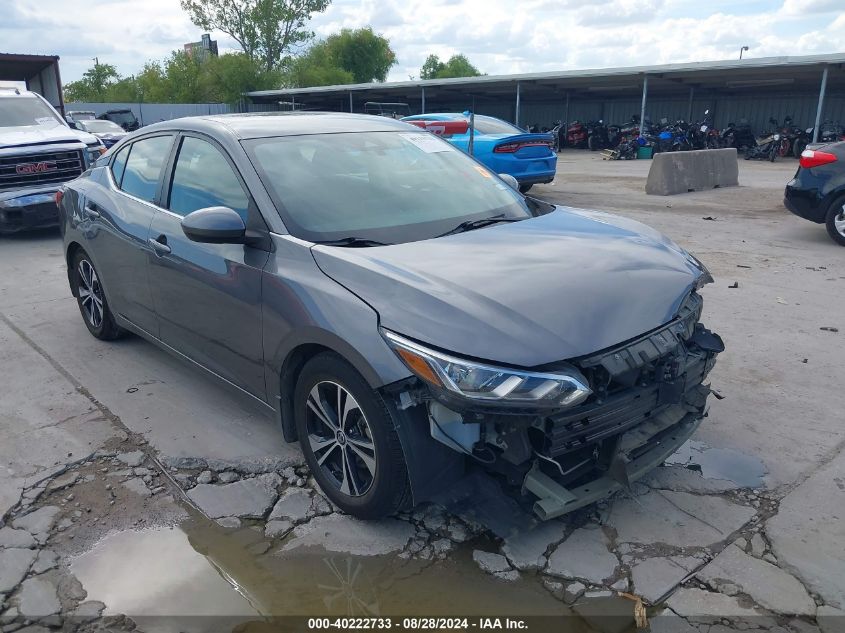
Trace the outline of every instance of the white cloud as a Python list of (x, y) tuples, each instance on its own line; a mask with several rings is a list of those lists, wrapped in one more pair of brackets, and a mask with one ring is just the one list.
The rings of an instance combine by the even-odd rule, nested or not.
[[(839, 52), (843, 49), (841, 34), (845, 21), (843, 0), (761, 0), (743, 3), (732, 0), (711, 0), (704, 7), (699, 0), (607, 0), (601, 4), (591, 0), (334, 0), (327, 11), (314, 19), (311, 28), (322, 37), (345, 27), (369, 26), (389, 38), (398, 60), (388, 79), (400, 81), (416, 75), (427, 55), (433, 52), (443, 58), (458, 52), (466, 54), (477, 67), (490, 74), (641, 65), (736, 58), (742, 45), (751, 47), (745, 56), (794, 55)], [(122, 75), (138, 71), (146, 59), (161, 59), (184, 43), (198, 39), (201, 30), (192, 25), (175, 0), (42, 0), (37, 4), (23, 0), (1, 0), (4, 6), (0, 29), (3, 52), (60, 54), (63, 79), (76, 80), (92, 63), (91, 57), (117, 66)], [(237, 48), (230, 38), (214, 33), (223, 50)]]

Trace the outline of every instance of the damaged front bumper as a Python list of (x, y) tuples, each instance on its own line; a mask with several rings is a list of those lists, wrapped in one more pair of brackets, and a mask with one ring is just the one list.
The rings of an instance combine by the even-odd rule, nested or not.
[(642, 446), (646, 450), (640, 451), (634, 459), (620, 450), (612, 462), (617, 465), (613, 471), (580, 485), (569, 489), (544, 472), (536, 460), (525, 477), (522, 488), (523, 493), (531, 493), (537, 497), (532, 509), (541, 520), (548, 520), (570, 512), (608, 496), (615, 491), (628, 489), (631, 484), (661, 464), (689, 438), (701, 423), (707, 413), (687, 412), (681, 407), (675, 407), (660, 414), (663, 420), (671, 420), (676, 414), (680, 414), (680, 418)]
[[(592, 395), (577, 406), (541, 411), (494, 409), (427, 388), (413, 400), (425, 406), (430, 441), (472, 458), (533, 498), (533, 511), (543, 521), (568, 513), (625, 488), (661, 463), (687, 440), (706, 416), (709, 387), (704, 382), (724, 346), (720, 338), (701, 325), (702, 298), (694, 292), (686, 298), (675, 320), (638, 338), (583, 358), (564, 361), (568, 367), (574, 366), (588, 379)], [(554, 364), (539, 370), (555, 371)]]

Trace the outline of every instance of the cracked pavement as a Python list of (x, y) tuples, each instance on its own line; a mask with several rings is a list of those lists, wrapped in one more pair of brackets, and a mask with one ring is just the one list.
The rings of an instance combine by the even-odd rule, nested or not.
[(425, 595), (432, 576), (448, 587), (452, 572), (461, 574), (447, 606), (472, 605), (473, 596), (510, 606), (509, 594), (519, 595), (526, 606), (589, 617), (583, 606), (623, 592), (639, 596), (650, 606), (651, 627), (719, 633), (718, 627), (790, 630), (796, 633), (842, 630), (845, 606), (845, 434), (841, 390), (830, 388), (845, 357), (842, 333), (824, 331), (845, 308), (839, 250), (819, 228), (790, 216), (780, 205), (782, 186), (794, 169), (793, 162), (739, 164), (742, 187), (669, 198), (646, 197), (639, 189), (647, 161), (603, 163), (588, 152), (564, 152), (555, 185), (536, 187), (536, 195), (556, 202), (614, 210), (657, 227), (701, 258), (717, 280), (705, 290), (705, 319), (728, 343), (711, 378), (723, 399), (712, 401), (710, 415), (696, 434), (694, 449), (618, 495), (558, 520), (540, 524), (514, 503), (498, 498), (496, 484), (480, 477), (441, 501), (379, 523), (365, 523), (337, 513), (313, 485), (296, 446), (285, 445), (275, 421), (254, 404), (135, 337), (108, 345), (89, 336), (68, 290), (59, 236), (48, 232), (0, 239), (0, 359), (3, 381), (0, 418), (0, 628), (11, 631), (33, 623), (44, 628), (133, 630), (145, 613), (126, 613), (117, 595), (111, 605), (77, 578), (73, 564), (113, 536), (199, 521), (202, 530), (182, 528), (194, 548), (248, 589), (262, 614), (291, 607), (265, 586), (292, 581), (284, 568), (314, 549), (361, 563), (378, 577), (390, 577), (379, 594), (386, 605), (391, 594)]

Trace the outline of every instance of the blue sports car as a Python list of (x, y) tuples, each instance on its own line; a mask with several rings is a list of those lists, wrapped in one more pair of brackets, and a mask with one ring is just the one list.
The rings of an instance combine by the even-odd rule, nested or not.
[[(490, 116), (474, 115), (474, 127), (473, 156), (496, 173), (504, 173), (512, 175), (518, 182), (523, 193), (528, 191), (533, 184), (551, 182), (555, 174), (557, 156), (553, 149), (554, 137), (548, 133), (528, 133), (512, 124)], [(403, 121), (432, 121), (469, 120), (464, 113), (433, 113), (404, 117)], [(445, 137), (450, 142), (467, 153), (470, 136), (468, 132)]]

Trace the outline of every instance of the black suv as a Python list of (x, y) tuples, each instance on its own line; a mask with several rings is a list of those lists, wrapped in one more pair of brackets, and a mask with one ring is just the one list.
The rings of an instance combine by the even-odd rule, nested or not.
[(140, 128), (141, 125), (138, 119), (130, 109), (112, 109), (114, 110), (109, 110), (97, 117), (99, 119), (111, 121), (119, 125), (128, 132), (134, 131)]

